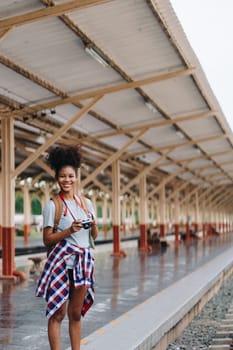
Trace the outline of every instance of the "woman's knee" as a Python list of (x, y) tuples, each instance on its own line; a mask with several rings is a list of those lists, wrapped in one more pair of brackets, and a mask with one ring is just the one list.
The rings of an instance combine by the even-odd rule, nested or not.
[(81, 319), (81, 310), (75, 309), (69, 309), (68, 311), (68, 315), (69, 321), (80, 321)]
[(51, 319), (57, 322), (62, 322), (62, 321), (65, 317), (66, 313), (66, 309), (63, 307), (59, 309), (58, 309), (52, 317), (51, 315)]

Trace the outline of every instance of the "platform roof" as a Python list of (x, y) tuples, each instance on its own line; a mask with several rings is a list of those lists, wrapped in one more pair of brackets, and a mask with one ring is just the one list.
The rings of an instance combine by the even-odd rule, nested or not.
[(76, 1), (54, 0), (0, 0), (0, 117), (14, 118), (16, 167), (14, 175), (19, 179), (30, 177), (37, 181), (50, 178), (51, 173), (45, 162), (45, 155), (48, 148), (57, 144), (81, 143), (83, 152), (82, 183), (85, 188), (98, 188), (106, 192), (111, 191), (111, 165), (116, 159), (120, 159), (121, 179), (121, 194), (138, 192), (138, 181), (143, 174), (147, 175), (149, 194), (155, 195), (162, 180), (166, 182), (167, 193), (184, 183), (188, 185), (189, 190), (193, 188), (227, 188), (228, 194), (232, 191), (233, 175), (233, 141), (232, 132), (199, 62), (188, 41), (169, 0), (83, 0)]

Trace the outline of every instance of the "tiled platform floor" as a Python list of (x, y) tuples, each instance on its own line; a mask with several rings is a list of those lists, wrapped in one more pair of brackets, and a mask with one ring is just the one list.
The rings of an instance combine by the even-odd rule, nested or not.
[[(98, 246), (95, 253), (96, 259), (96, 296), (94, 305), (83, 320), (83, 338), (120, 315), (168, 286), (203, 264), (223, 251), (233, 245), (233, 234), (222, 236), (209, 238), (204, 241), (200, 240), (189, 245), (181, 244), (177, 247), (172, 243), (166, 250), (146, 254), (138, 251), (136, 241), (125, 242), (121, 245), (127, 252), (127, 258), (112, 258), (111, 253), (111, 245)], [(20, 257), (16, 259), (17, 265), (27, 272), (29, 277), (25, 283), (16, 285), (6, 282), (0, 281), (0, 350), (45, 350), (49, 349), (47, 338), (47, 321), (45, 317), (45, 302), (40, 298), (35, 298), (34, 293), (38, 274), (29, 274), (29, 262), (28, 257)], [(68, 325), (66, 318), (62, 328), (62, 349), (66, 350), (69, 346)]]

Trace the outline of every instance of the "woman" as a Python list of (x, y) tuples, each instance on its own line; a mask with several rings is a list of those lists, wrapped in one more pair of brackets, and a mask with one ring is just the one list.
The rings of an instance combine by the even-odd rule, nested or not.
[(93, 278), (94, 266), (94, 259), (90, 247), (90, 233), (95, 240), (98, 234), (95, 220), (95, 216), (91, 201), (86, 198), (85, 201), (75, 194), (75, 190), (77, 178), (77, 171), (80, 166), (81, 159), (79, 147), (55, 147), (49, 154), (48, 161), (51, 167), (55, 172), (55, 177), (60, 188), (59, 197), (62, 203), (62, 213), (56, 230), (54, 233), (55, 205), (52, 199), (46, 205), (43, 212), (43, 240), (46, 247), (52, 247), (37, 287), (36, 296), (44, 297), (47, 301), (48, 335), (51, 350), (61, 350), (60, 339), (61, 323), (65, 316), (67, 311), (69, 322), (69, 332), (71, 347), (72, 350), (79, 350), (81, 337), (81, 319), (92, 304), (94, 300)]

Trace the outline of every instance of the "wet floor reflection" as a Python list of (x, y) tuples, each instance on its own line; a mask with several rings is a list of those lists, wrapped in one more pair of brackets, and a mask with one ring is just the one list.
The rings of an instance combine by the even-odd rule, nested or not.
[[(96, 253), (96, 268), (95, 273), (96, 285), (95, 289), (96, 293), (95, 303), (83, 320), (83, 338), (98, 329), (147, 299), (189, 273), (226, 249), (233, 244), (233, 235), (227, 235), (223, 237), (214, 237), (204, 241), (200, 240), (189, 244), (182, 243), (178, 245), (171, 244), (167, 249), (155, 251), (149, 254), (138, 251), (137, 247), (127, 249), (127, 257), (123, 258), (112, 257), (109, 251)], [(0, 349), (7, 350), (29, 350), (38, 349), (40, 343), (40, 350), (48, 350), (47, 333), (47, 321), (45, 317), (45, 302), (40, 298), (34, 296), (38, 275), (34, 274), (29, 279), (25, 285), (14, 285), (0, 281)], [(62, 337), (63, 341), (62, 348), (66, 349), (69, 345), (68, 328), (68, 321), (65, 320), (62, 330)]]
[[(163, 252), (155, 252), (151, 254), (147, 254), (141, 253), (134, 249), (128, 251), (128, 258), (113, 262), (112, 277), (109, 270), (102, 271), (100, 276), (97, 261), (96, 268), (96, 279), (97, 283), (96, 290), (96, 300), (95, 305), (86, 317), (84, 321), (84, 335), (87, 335), (120, 315), (171, 284), (203, 264), (213, 257), (224, 251), (233, 241), (232, 236), (222, 237), (214, 237), (207, 240), (203, 244), (202, 240), (186, 244), (173, 245)], [(110, 291), (112, 303), (108, 305), (108, 297)], [(105, 258), (109, 259), (108, 252)], [(103, 311), (100, 317), (99, 311)], [(98, 319), (98, 327), (95, 321)], [(103, 277), (106, 282), (102, 283)], [(111, 280), (117, 277), (117, 280)]]
[(12, 295), (15, 288), (15, 287), (11, 282), (3, 281), (0, 285), (0, 349), (1, 349), (6, 345), (11, 343), (12, 339), (12, 334), (14, 326), (15, 315), (14, 314), (15, 308), (13, 295)]
[(119, 291), (119, 285), (120, 267), (121, 259), (117, 258), (118, 257), (113, 257), (112, 266), (112, 277), (114, 281), (114, 286), (112, 295), (111, 300), (111, 306), (113, 309), (117, 307)]

